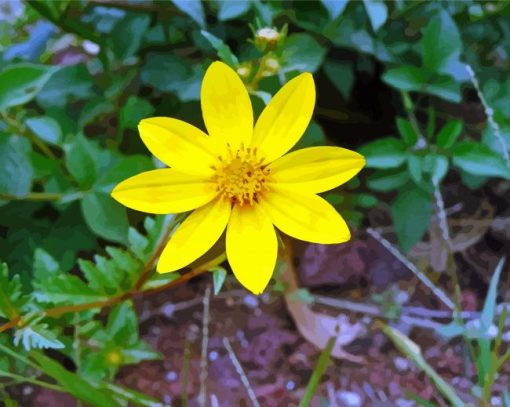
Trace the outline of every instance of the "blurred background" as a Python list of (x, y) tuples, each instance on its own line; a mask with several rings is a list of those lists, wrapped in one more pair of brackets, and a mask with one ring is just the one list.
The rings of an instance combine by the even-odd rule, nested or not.
[[(510, 1), (394, 1), (364, 0), (278, 1), (244, 0), (88, 1), (0, 0), (0, 261), (0, 381), (0, 398), (5, 406), (189, 406), (510, 406), (510, 376), (507, 313), (509, 271), (504, 258), (510, 247)], [(160, 165), (142, 144), (136, 128), (141, 119), (153, 116), (173, 116), (204, 129), (199, 100), (201, 80), (208, 65), (220, 59), (236, 70), (248, 87), (256, 115), (284, 83), (301, 72), (313, 72), (318, 91), (314, 118), (297, 148), (333, 144), (362, 152), (368, 164), (356, 179), (324, 196), (349, 222), (354, 236), (350, 243), (326, 246), (295, 241), (292, 261), (279, 264), (269, 288), (259, 297), (251, 295), (236, 282), (226, 264), (173, 289), (178, 274), (154, 276), (149, 265), (163, 235), (181, 220), (173, 215), (153, 217), (123, 208), (108, 196), (118, 181)]]

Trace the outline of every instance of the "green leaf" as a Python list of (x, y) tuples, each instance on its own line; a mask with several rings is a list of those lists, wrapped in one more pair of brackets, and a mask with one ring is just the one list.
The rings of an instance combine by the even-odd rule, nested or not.
[(497, 293), (497, 288), (500, 278), (501, 273), (505, 262), (504, 256), (498, 263), (490, 281), (489, 287), (481, 314), (480, 319), (481, 324), (480, 329), (486, 333), (492, 325), (494, 321), (496, 305)]
[(115, 343), (123, 347), (127, 347), (138, 342), (139, 337), (138, 330), (138, 321), (131, 302), (129, 300), (115, 306), (109, 314), (106, 329), (109, 336)]
[(85, 194), (81, 202), (81, 209), (86, 222), (90, 229), (99, 236), (112, 241), (123, 243), (127, 242), (127, 236), (129, 225), (125, 207), (116, 202), (110, 195), (102, 192), (96, 192), (92, 191)]
[(373, 30), (376, 32), (383, 26), (386, 21), (388, 16), (388, 12), (387, 7), (382, 0), (363, 0), (364, 5), (367, 13), (369, 17)]
[(39, 318), (20, 329), (15, 330), (13, 342), (16, 347), (21, 343), (26, 351), (34, 349), (63, 349), (65, 346), (57, 337), (55, 333), (48, 329), (48, 325), (39, 321), (42, 317)]
[(397, 120), (397, 127), (401, 136), (405, 143), (409, 146), (414, 146), (418, 139), (418, 135), (411, 123), (411, 122), (405, 119), (398, 117)]
[(4, 110), (10, 107), (24, 104), (32, 100), (43, 87), (50, 78), (58, 69), (57, 67), (21, 63), (23, 64), (14, 64), (9, 66), (0, 73), (0, 110)]
[(334, 85), (340, 92), (345, 100), (349, 100), (352, 88), (355, 78), (353, 68), (351, 64), (343, 62), (339, 62), (332, 60), (327, 60), (323, 66), (324, 71), (328, 77)]
[(502, 157), (481, 143), (471, 142), (463, 142), (454, 147), (453, 152), (453, 164), (468, 173), (478, 176), (499, 177), (507, 179), (510, 179), (510, 169)]
[(360, 153), (366, 157), (367, 162), (366, 164), (367, 168), (382, 168), (380, 169), (395, 168), (401, 166), (406, 159), (405, 146), (401, 140), (391, 137), (376, 140), (361, 147)]
[(127, 128), (134, 129), (138, 126), (139, 121), (150, 116), (154, 113), (154, 107), (147, 101), (143, 99), (139, 98), (135, 96), (130, 96), (120, 110), (119, 114), (120, 124), (121, 128)]
[(425, 69), (407, 65), (388, 70), (382, 77), (383, 81), (396, 88), (403, 91), (413, 91), (422, 92), (437, 96), (449, 101), (458, 103), (461, 99), (460, 90), (460, 85), (448, 75), (433, 75)]
[(448, 65), (458, 60), (462, 49), (462, 43), (460, 34), (455, 23), (448, 12), (441, 10), (438, 16), (433, 16), (426, 28), (421, 42), (422, 50), (422, 56), (424, 65), (430, 72), (447, 72)]
[(326, 49), (311, 36), (303, 33), (295, 34), (288, 37), (285, 42), (285, 48), (282, 59), (282, 71), (287, 72), (293, 71), (306, 72), (314, 72), (318, 70), (322, 63), (326, 53)]
[(216, 296), (220, 292), (226, 278), (227, 273), (225, 269), (221, 267), (215, 267), (208, 270), (213, 273), (213, 279), (214, 293)]
[(78, 122), (79, 129), (81, 129), (98, 118), (107, 114), (111, 112), (115, 109), (114, 105), (103, 97), (98, 96), (92, 98), (88, 100), (81, 110)]
[(203, 8), (200, 0), (172, 0), (172, 3), (180, 10), (186, 14), (201, 27), (205, 27), (205, 17)]
[(90, 143), (83, 135), (79, 134), (74, 139), (71, 145), (66, 146), (66, 167), (74, 178), (83, 189), (89, 188), (95, 181), (97, 177), (97, 171), (93, 149)]
[(33, 174), (32, 164), (29, 156), (31, 151), (31, 146), (27, 139), (17, 136), (13, 136), (3, 137), (0, 133), (0, 161), (1, 165), (0, 178), (0, 192), (7, 193), (22, 197), (30, 192)]
[(410, 179), (408, 171), (396, 170), (390, 170), (388, 171), (379, 171), (369, 178), (367, 182), (368, 185), (372, 190), (377, 191), (386, 192), (398, 189), (408, 183)]
[(405, 65), (396, 68), (390, 69), (384, 74), (382, 78), (384, 82), (398, 89), (406, 91), (414, 91), (421, 90), (425, 85), (429, 75), (421, 69), (413, 66)]
[(18, 314), (18, 310), (23, 307), (26, 302), (26, 298), (23, 295), (19, 275), (15, 275), (12, 279), (9, 279), (9, 274), (7, 265), (4, 263), (0, 263), (0, 317), (10, 319), (15, 318)]
[(442, 180), (446, 175), (448, 171), (449, 167), (449, 161), (446, 156), (432, 153), (426, 155), (424, 161), (425, 171), (431, 174), (432, 184), (438, 186)]
[(59, 263), (48, 253), (42, 248), (37, 248), (34, 253), (33, 271), (34, 277), (37, 281), (44, 282), (48, 278), (52, 277), (58, 274), (60, 270)]
[(341, 15), (344, 11), (348, 3), (348, 0), (320, 0), (322, 4), (327, 10), (330, 15), (331, 19), (335, 19)]
[(27, 119), (25, 123), (30, 130), (39, 138), (45, 142), (54, 145), (60, 146), (62, 142), (62, 131), (58, 122), (54, 119), (48, 116), (41, 116), (37, 117), (32, 117)]
[(111, 42), (113, 52), (118, 59), (124, 60), (134, 55), (140, 47), (143, 38), (150, 24), (150, 16), (147, 14), (129, 13), (116, 24), (110, 35), (109, 39)]
[(204, 36), (214, 49), (216, 49), (218, 57), (224, 62), (234, 68), (240, 63), (237, 58), (233, 53), (228, 45), (223, 42), (223, 41), (207, 31), (203, 30), (200, 33)]
[(39, 369), (47, 375), (51, 377), (64, 387), (67, 392), (82, 401), (93, 406), (104, 407), (122, 407), (113, 397), (111, 397), (109, 391), (100, 390), (96, 388), (86, 380), (82, 379), (79, 375), (68, 371), (58, 363), (39, 352), (32, 352), (31, 357), (39, 364)]
[(85, 64), (77, 64), (64, 67), (54, 74), (37, 96), (37, 102), (46, 107), (63, 107), (75, 100), (89, 98), (92, 94), (92, 85), (91, 76)]
[(34, 295), (37, 300), (44, 303), (63, 304), (74, 304), (74, 305), (91, 302), (102, 301), (108, 299), (106, 295), (99, 293), (78, 277), (70, 274), (61, 274), (40, 282), (34, 282)]
[(409, 173), (411, 177), (416, 184), (420, 184), (422, 180), (422, 164), (423, 158), (416, 154), (412, 154), (412, 153), (408, 155), (407, 160)]
[(398, 239), (401, 247), (404, 252), (408, 251), (419, 241), (420, 241), (428, 228), (429, 223), (432, 213), (432, 198), (428, 193), (417, 187), (409, 187), (399, 192), (391, 206), (391, 210)]
[(451, 120), (443, 126), (439, 132), (436, 137), (437, 139), (437, 145), (438, 147), (447, 149), (453, 146), (461, 133), (463, 129), (463, 122), (459, 120)]
[(252, 1), (250, 0), (239, 1), (223, 0), (218, 0), (218, 19), (221, 21), (225, 21), (233, 19), (247, 13), (250, 9), (252, 5)]
[(200, 90), (200, 86), (203, 75), (203, 70), (201, 65), (190, 66), (188, 61), (173, 54), (157, 54), (151, 53), (145, 58), (146, 62), (141, 69), (141, 76), (142, 82), (150, 85), (163, 92), (174, 92), (182, 101), (199, 100)]
[(438, 375), (436, 371), (429, 365), (423, 357), (419, 346), (409, 338), (399, 331), (385, 324), (381, 324), (383, 332), (388, 336), (399, 350), (409, 358), (418, 366), (420, 370), (424, 371), (444, 397), (455, 407), (465, 407), (463, 402), (456, 393), (454, 389)]

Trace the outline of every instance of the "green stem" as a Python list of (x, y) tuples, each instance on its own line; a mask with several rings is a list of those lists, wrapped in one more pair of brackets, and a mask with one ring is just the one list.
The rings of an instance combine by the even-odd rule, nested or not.
[(329, 361), (331, 357), (331, 353), (336, 342), (336, 337), (332, 336), (328, 341), (326, 346), (320, 355), (317, 363), (308, 383), (304, 396), (299, 405), (299, 407), (306, 407), (310, 406), (313, 397), (315, 393), (320, 382), (322, 376), (326, 370)]
[(62, 199), (64, 195), (59, 193), (32, 192), (31, 192), (24, 196), (18, 196), (13, 194), (5, 193), (0, 193), (0, 200), (9, 201), (18, 201), (22, 200), (33, 201), (58, 201)]
[(65, 389), (57, 385), (38, 380), (33, 378), (15, 374), (7, 371), (0, 370), (0, 376), (6, 377), (14, 379), (18, 382), (23, 383), (29, 383), (60, 392), (65, 392)]

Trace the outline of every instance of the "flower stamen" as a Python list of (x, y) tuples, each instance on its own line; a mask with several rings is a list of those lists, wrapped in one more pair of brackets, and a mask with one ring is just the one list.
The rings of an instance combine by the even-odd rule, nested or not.
[(247, 205), (252, 205), (257, 202), (262, 194), (268, 189), (267, 184), (270, 170), (264, 163), (264, 159), (257, 156), (257, 149), (253, 149), (242, 144), (238, 149), (234, 151), (229, 146), (227, 155), (222, 157), (218, 157), (218, 162), (214, 169), (216, 172), (213, 179), (217, 186), (217, 190), (223, 198), (229, 200), (233, 204), (242, 206)]

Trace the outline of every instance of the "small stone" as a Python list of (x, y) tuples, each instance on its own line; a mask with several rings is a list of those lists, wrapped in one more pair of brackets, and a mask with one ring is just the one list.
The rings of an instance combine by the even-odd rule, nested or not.
[(399, 356), (394, 359), (394, 364), (397, 370), (402, 372), (408, 370), (410, 366), (409, 360), (403, 357), (402, 357)]
[(259, 306), (259, 302), (257, 298), (253, 295), (249, 294), (250, 295), (246, 295), (243, 299), (243, 303), (250, 308), (254, 309), (258, 307)]
[(336, 394), (337, 398), (347, 407), (358, 407), (362, 405), (362, 400), (360, 395), (354, 392), (346, 391), (338, 391)]
[(169, 371), (165, 376), (166, 381), (168, 382), (172, 382), (176, 380), (178, 376), (176, 372), (174, 371)]
[(214, 351), (211, 351), (209, 354), (209, 359), (210, 361), (214, 361), (218, 359), (218, 352)]
[(167, 303), (162, 306), (161, 311), (165, 317), (171, 318), (173, 315), (175, 311), (175, 305), (171, 303)]

